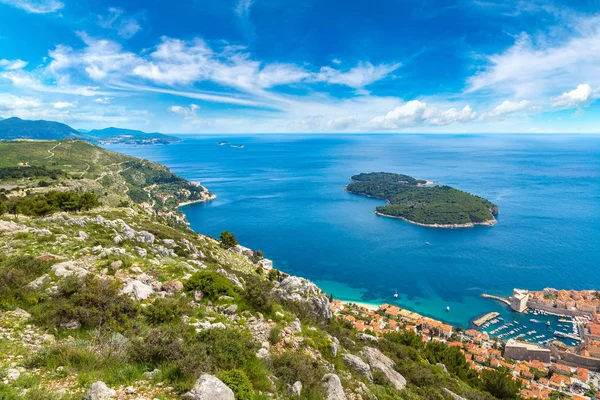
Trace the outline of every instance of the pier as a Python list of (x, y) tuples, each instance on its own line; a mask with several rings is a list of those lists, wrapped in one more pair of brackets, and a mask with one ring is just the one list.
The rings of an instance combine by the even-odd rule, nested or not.
[(497, 312), (490, 312), (479, 318), (473, 321), (473, 324), (479, 327), (488, 321), (499, 316), (499, 313)]
[(511, 305), (510, 301), (506, 298), (499, 296), (492, 295), (484, 293), (484, 294), (481, 295), (481, 297), (489, 299), (500, 301), (510, 306)]

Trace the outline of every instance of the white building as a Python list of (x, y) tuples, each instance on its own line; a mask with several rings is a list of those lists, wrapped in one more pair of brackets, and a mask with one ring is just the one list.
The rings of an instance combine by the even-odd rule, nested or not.
[(529, 299), (529, 294), (528, 290), (518, 289), (515, 288), (513, 291), (513, 295), (509, 298), (510, 304), (511, 309), (520, 313), (524, 312), (527, 308), (527, 303)]

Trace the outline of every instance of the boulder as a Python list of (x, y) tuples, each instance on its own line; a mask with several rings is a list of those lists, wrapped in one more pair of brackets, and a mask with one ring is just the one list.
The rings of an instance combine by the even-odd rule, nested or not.
[(289, 276), (282, 281), (277, 283), (270, 293), (272, 297), (282, 302), (303, 306), (309, 312), (310, 316), (316, 319), (330, 319), (332, 316), (329, 299), (315, 284), (305, 279), (293, 276)]
[(78, 234), (78, 240), (84, 241), (85, 240), (89, 239), (89, 234), (84, 231), (79, 231)]
[(10, 381), (16, 381), (20, 376), (20, 371), (16, 369), (8, 369), (6, 378)]
[(147, 257), (147, 250), (143, 248), (139, 247), (135, 247), (136, 252), (137, 252), (140, 257), (145, 258)]
[(43, 275), (37, 278), (28, 284), (27, 286), (32, 288), (35, 289), (39, 289), (49, 277), (49, 275), (47, 274), (43, 274)]
[(345, 400), (347, 399), (344, 392), (340, 379), (337, 375), (333, 374), (325, 374), (321, 382), (323, 390), (325, 393), (325, 400)]
[(162, 284), (162, 290), (163, 290), (170, 293), (174, 293), (183, 291), (184, 287), (183, 283), (177, 280), (172, 280)]
[(162, 241), (166, 246), (170, 248), (174, 248), (177, 247), (175, 240), (171, 239), (163, 239)]
[(20, 308), (16, 308), (12, 313), (13, 316), (19, 318), (27, 319), (31, 318), (31, 314), (30, 314), (26, 311)]
[(107, 387), (105, 383), (101, 381), (96, 381), (98, 382), (93, 383), (84, 396), (84, 400), (103, 400), (108, 399), (115, 395), (115, 391)]
[(188, 400), (235, 400), (234, 392), (219, 379), (213, 375), (203, 374), (197, 381), (194, 386), (189, 392), (185, 393), (182, 397)]
[(342, 357), (344, 362), (347, 366), (366, 378), (370, 381), (372, 381), (372, 377), (371, 370), (368, 364), (363, 361), (362, 359), (357, 356), (350, 354), (343, 354)]
[(406, 379), (399, 373), (392, 368), (396, 364), (377, 349), (370, 347), (365, 347), (362, 352), (369, 365), (373, 371), (377, 371), (384, 375), (387, 380), (398, 390), (402, 390), (406, 384)]
[(73, 276), (82, 277), (86, 276), (88, 273), (87, 269), (88, 265), (86, 261), (80, 260), (75, 261), (67, 261), (56, 264), (54, 264), (51, 268), (55, 275), (61, 277)]
[(296, 381), (294, 384), (289, 387), (289, 390), (290, 394), (298, 396), (300, 396), (302, 391), (302, 386), (303, 388), (301, 381)]
[(81, 328), (81, 323), (77, 320), (73, 319), (65, 323), (60, 324), (60, 327), (65, 329), (74, 330)]
[(141, 231), (136, 233), (136, 239), (138, 242), (145, 243), (153, 244), (155, 240), (155, 239), (154, 235), (149, 232), (145, 231)]
[(120, 269), (123, 265), (123, 262), (120, 260), (116, 260), (110, 264), (110, 267), (116, 270)]
[(460, 396), (446, 388), (443, 388), (442, 391), (454, 400), (466, 400), (464, 397)]
[(119, 244), (123, 241), (123, 239), (121, 235), (118, 234), (114, 236), (113, 241), (114, 243), (118, 245)]
[(132, 280), (122, 289), (121, 294), (128, 294), (136, 300), (145, 300), (149, 298), (153, 294), (154, 290), (152, 286), (144, 283), (138, 280)]

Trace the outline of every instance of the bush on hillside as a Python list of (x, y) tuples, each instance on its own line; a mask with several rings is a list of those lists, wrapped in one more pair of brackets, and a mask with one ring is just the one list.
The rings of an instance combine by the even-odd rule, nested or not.
[(217, 377), (227, 385), (234, 393), (236, 400), (254, 400), (254, 391), (251, 383), (245, 372), (239, 369), (235, 369), (233, 370), (225, 371), (218, 374)]
[(11, 309), (17, 307), (22, 307), (26, 308), (36, 303), (37, 301), (35, 290), (27, 285), (32, 281), (50, 270), (50, 263), (46, 261), (41, 261), (29, 256), (18, 256), (16, 257), (0, 258), (0, 308), (5, 309)]
[(185, 291), (190, 291), (199, 290), (203, 292), (206, 297), (213, 300), (225, 295), (230, 296), (234, 296), (235, 292), (234, 287), (230, 280), (221, 274), (211, 271), (200, 271), (191, 276), (184, 284)]
[(40, 309), (36, 311), (36, 316), (39, 321), (51, 326), (56, 326), (72, 320), (78, 320), (84, 327), (95, 328), (107, 328), (119, 332), (127, 330), (138, 314), (137, 304), (128, 296), (120, 293), (121, 284), (116, 280), (88, 276), (81, 279), (71, 277), (63, 280), (60, 285), (57, 293), (48, 301), (41, 305)]

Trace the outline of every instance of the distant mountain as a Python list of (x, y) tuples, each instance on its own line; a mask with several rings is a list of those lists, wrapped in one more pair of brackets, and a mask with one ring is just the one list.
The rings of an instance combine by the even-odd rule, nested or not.
[(96, 143), (118, 143), (141, 144), (167, 144), (180, 141), (178, 137), (157, 133), (146, 133), (141, 131), (116, 128), (113, 127), (99, 130), (86, 131), (84, 130), (77, 130), (65, 124), (52, 121), (39, 120), (35, 121), (29, 120), (25, 120), (15, 117), (4, 119), (0, 119), (0, 140), (26, 139), (43, 140), (81, 139)]
[(147, 133), (142, 131), (111, 127), (99, 130), (91, 130), (86, 134), (97, 138), (102, 141), (108, 141), (112, 142), (117, 141), (122, 142), (126, 141), (128, 142), (143, 143), (147, 142), (152, 143), (162, 143), (166, 144), (180, 141), (181, 139), (176, 137), (159, 133)]
[(32, 121), (28, 120), (23, 120), (16, 117), (9, 118), (0, 120), (0, 139), (6, 140), (19, 139), (53, 140), (72, 139), (88, 139), (88, 137), (65, 124), (57, 122), (41, 120)]

